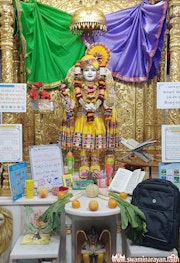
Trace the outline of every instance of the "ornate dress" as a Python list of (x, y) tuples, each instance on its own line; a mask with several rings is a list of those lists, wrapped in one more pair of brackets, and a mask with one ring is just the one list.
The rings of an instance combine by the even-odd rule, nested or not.
[(113, 150), (120, 145), (120, 137), (117, 126), (117, 118), (115, 106), (115, 94), (113, 86), (114, 82), (110, 72), (107, 68), (103, 66), (97, 70), (97, 75), (95, 81), (88, 81), (83, 78), (82, 68), (84, 68), (90, 64), (94, 65), (96, 67), (97, 60), (91, 55), (86, 55), (70, 70), (67, 76), (68, 82), (73, 86), (66, 85), (62, 98), (65, 110), (59, 135), (59, 139), (62, 149), (76, 149), (90, 151), (102, 151)]
[[(99, 150), (97, 151), (113, 150), (120, 145), (120, 136), (118, 132), (117, 121), (117, 117), (115, 108), (110, 108), (105, 106), (105, 103), (108, 98), (108, 93), (106, 89), (103, 96), (103, 103), (93, 112), (83, 107), (76, 98), (75, 90), (71, 92), (71, 98), (68, 104), (72, 105), (73, 100), (75, 105), (74, 109), (65, 109), (59, 135), (59, 141), (63, 149), (84, 149), (89, 151)], [(95, 103), (99, 97), (100, 91), (97, 82), (92, 85), (83, 84), (81, 88), (82, 99), (87, 103)], [(113, 100), (113, 98), (110, 99)]]

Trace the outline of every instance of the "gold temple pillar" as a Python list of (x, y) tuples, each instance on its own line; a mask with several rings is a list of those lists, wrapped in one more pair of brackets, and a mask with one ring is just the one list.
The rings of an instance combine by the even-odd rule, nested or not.
[[(170, 3), (169, 7), (170, 23), (169, 21), (170, 27), (170, 77), (169, 75), (170, 82), (180, 82), (180, 58), (179, 60), (180, 54), (180, 5), (180, 1), (178, 0), (171, 0)], [(179, 124), (180, 122), (180, 109), (175, 109), (173, 110), (169, 110), (168, 113), (168, 124)]]
[(14, 29), (13, 31), (14, 15), (14, 9), (11, 1), (5, 0), (4, 1), (0, 1), (0, 23), (1, 29), (0, 27), (1, 33), (1, 44), (2, 64), (2, 82), (5, 83), (13, 83), (13, 74), (14, 70), (13, 63), (13, 35)]
[(180, 8), (180, 1), (178, 0), (171, 0), (170, 3), (169, 11), (170, 15), (170, 81), (173, 82), (180, 82), (180, 58), (179, 60), (180, 52)]
[[(2, 66), (2, 82), (5, 83), (13, 83), (14, 79), (13, 78), (14, 74), (13, 53), (13, 35), (14, 29), (13, 31), (14, 15), (14, 9), (12, 3), (12, 1), (4, 0), (5, 1), (0, 1), (0, 24), (1, 42), (1, 46)], [(0, 195), (7, 196), (11, 195), (10, 194), (9, 182), (8, 171), (8, 164), (4, 164), (3, 183), (3, 188), (0, 189)], [(10, 115), (7, 114), (6, 118), (8, 119), (11, 118)]]

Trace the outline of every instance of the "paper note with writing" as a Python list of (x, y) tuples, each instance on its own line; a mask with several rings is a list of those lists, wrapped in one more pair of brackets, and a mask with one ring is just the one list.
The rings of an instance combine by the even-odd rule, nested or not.
[(62, 178), (62, 177), (64, 173), (63, 162), (62, 153), (60, 148), (58, 144), (49, 144), (51, 145), (30, 146), (29, 148), (30, 160), (32, 177), (35, 181), (35, 184), (37, 184), (38, 188), (45, 187), (50, 190), (51, 188), (55, 186), (59, 186), (63, 185)]
[(18, 162), (22, 161), (22, 124), (0, 124), (0, 162)]
[(127, 170), (129, 169), (119, 168), (116, 173), (109, 187), (108, 186), (108, 190), (118, 192), (127, 192), (131, 196), (134, 189), (137, 185), (139, 183), (142, 181), (145, 175), (145, 172), (140, 169), (137, 169), (133, 171)]
[(170, 163), (173, 162), (180, 162), (180, 125), (162, 125), (162, 143), (161, 147), (162, 151), (162, 162)]
[(180, 82), (158, 82), (157, 85), (157, 109), (179, 109), (180, 107)]
[(26, 112), (26, 104), (27, 88), (27, 84), (25, 83), (1, 83), (0, 86), (0, 112)]

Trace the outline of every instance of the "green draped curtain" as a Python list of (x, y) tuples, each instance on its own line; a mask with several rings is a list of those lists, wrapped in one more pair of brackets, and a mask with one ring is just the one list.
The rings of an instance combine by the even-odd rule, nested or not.
[(80, 37), (72, 34), (69, 29), (71, 15), (47, 5), (42, 4), (34, 1), (26, 2), (22, 2), (17, 0), (16, 3), (17, 17), (16, 22), (16, 33), (19, 33), (25, 58), (27, 84), (31, 84), (35, 82), (42, 82), (46, 88), (50, 88), (57, 87), (62, 79), (64, 79), (68, 71), (75, 63), (78, 60), (84, 55), (86, 47), (82, 42)]

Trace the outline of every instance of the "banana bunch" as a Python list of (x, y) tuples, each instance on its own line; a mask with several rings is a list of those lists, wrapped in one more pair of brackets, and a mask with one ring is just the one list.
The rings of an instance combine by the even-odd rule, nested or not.
[(146, 219), (144, 213), (136, 206), (135, 206), (121, 198), (118, 193), (113, 192), (109, 192), (109, 196), (110, 196), (116, 200), (118, 205), (120, 209), (121, 217), (121, 224), (122, 230), (125, 230), (125, 234), (127, 237), (128, 238), (137, 244), (141, 244), (142, 239), (146, 232), (147, 232), (146, 225)]

